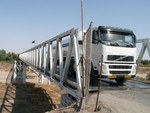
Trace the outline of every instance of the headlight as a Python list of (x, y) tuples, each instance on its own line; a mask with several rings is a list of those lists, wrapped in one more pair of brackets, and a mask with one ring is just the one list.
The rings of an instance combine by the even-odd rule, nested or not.
[(133, 69), (132, 74), (136, 74), (136, 70), (137, 66), (136, 63), (133, 67)]
[(107, 74), (107, 65), (103, 64), (102, 67), (102, 74)]
[[(107, 65), (103, 64), (102, 65), (102, 74), (107, 74)], [(98, 75), (99, 73), (100, 75), (100, 72), (101, 64), (99, 63)]]

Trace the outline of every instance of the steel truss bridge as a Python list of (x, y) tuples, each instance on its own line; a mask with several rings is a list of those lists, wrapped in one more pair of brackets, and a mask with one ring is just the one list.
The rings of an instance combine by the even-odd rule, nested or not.
[[(53, 82), (57, 85), (62, 89), (66, 91), (75, 98), (76, 98), (77, 102), (81, 103), (84, 96), (88, 98), (89, 78), (90, 68), (92, 45), (91, 47), (92, 41), (92, 23), (91, 23), (86, 33), (85, 34), (85, 41), (82, 42), (85, 46), (83, 51), (84, 59), (84, 71), (82, 70), (81, 61), (79, 54), (79, 48), (77, 36), (78, 34), (78, 29), (71, 29), (61, 34), (42, 43), (24, 52), (19, 55), (20, 60), (20, 64), (15, 62), (14, 68), (13, 81), (15, 83), (17, 78), (22, 77), (22, 83), (25, 84), (26, 74), (26, 68), (27, 64), (29, 66), (38, 72), (39, 72), (42, 77), (42, 84), (43, 82), (44, 77), (48, 78), (49, 82)], [(137, 70), (142, 59), (146, 49), (147, 48), (149, 56), (150, 56), (150, 39), (148, 38), (146, 39), (139, 39), (138, 38), (137, 43), (142, 43), (142, 47), (139, 55), (137, 61)], [(76, 71), (76, 81), (75, 85), (72, 81), (68, 80), (67, 74), (68, 76), (69, 69), (72, 53), (74, 54), (75, 67)], [(63, 60), (62, 41), (65, 37), (69, 37), (70, 39), (69, 46), (66, 59), (65, 61)], [(74, 89), (67, 84), (70, 84), (76, 87), (76, 89)], [(58, 73), (56, 74), (57, 67), (59, 67), (59, 75)], [(55, 52), (53, 49), (53, 45), (55, 45)], [(59, 62), (59, 63), (56, 62), (60, 61)]]

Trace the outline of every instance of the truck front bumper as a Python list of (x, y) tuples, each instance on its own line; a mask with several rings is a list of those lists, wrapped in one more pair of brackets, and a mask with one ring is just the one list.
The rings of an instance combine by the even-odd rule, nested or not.
[(137, 75), (102, 75), (102, 78), (108, 78), (112, 79), (121, 78), (127, 78), (125, 79), (129, 78), (133, 78)]
[[(102, 66), (102, 77), (105, 78), (115, 79), (116, 78), (134, 78), (136, 74), (136, 64), (109, 64), (103, 63)], [(99, 69), (99, 73), (100, 75), (100, 71)], [(99, 66), (101, 66), (100, 64)]]

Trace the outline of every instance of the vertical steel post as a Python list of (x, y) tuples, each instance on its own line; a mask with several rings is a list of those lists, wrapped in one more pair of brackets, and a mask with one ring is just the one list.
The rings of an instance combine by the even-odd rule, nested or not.
[(36, 54), (37, 52), (35, 47), (35, 51), (34, 49), (35, 52), (35, 56), (34, 54), (35, 58), (34, 63), (34, 67), (36, 67), (36, 61), (37, 55)]
[(47, 70), (48, 72), (48, 67), (51, 67), (49, 68), (50, 72), (49, 75), (50, 73), (49, 78), (48, 84), (50, 85), (51, 83), (51, 79), (52, 71), (53, 61), (52, 48), (52, 42), (49, 42), (48, 45), (48, 51), (47, 55), (48, 53), (47, 58)]
[(44, 73), (45, 75), (46, 69), (46, 46), (46, 45), (42, 47), (44, 47), (43, 50), (43, 61)]
[(47, 52), (46, 65), (45, 72), (47, 75), (48, 70), (48, 68), (50, 61), (50, 57), (49, 59), (50, 55), (50, 43), (48, 43), (48, 48)]
[(82, 27), (82, 40), (84, 37), (84, 25), (83, 12), (83, 0), (81, 0), (81, 15)]
[(99, 99), (99, 95), (101, 87), (101, 82), (102, 70), (103, 58), (103, 54), (101, 57), (101, 63), (100, 67), (101, 65), (100, 69), (99, 82), (98, 90), (96, 103), (95, 109), (95, 113), (97, 111), (97, 107)]
[(16, 75), (17, 71), (16, 73), (17, 69), (16, 71), (17, 63), (15, 59), (14, 68), (13, 79), (13, 83), (17, 82), (16, 81), (16, 79), (17, 73)]
[(41, 84), (45, 83), (44, 82), (44, 75), (42, 73), (41, 78)]
[(81, 0), (81, 14), (82, 28), (82, 77), (83, 81), (82, 86), (82, 91), (84, 92), (82, 92), (84, 96), (85, 91), (84, 93), (85, 89), (84, 91), (85, 85), (85, 58), (84, 60), (85, 56), (85, 51), (84, 50), (85, 46), (85, 42), (84, 31), (84, 23), (83, 19), (84, 21), (83, 16), (83, 0)]
[(37, 57), (36, 52), (37, 52), (35, 47), (35, 51), (34, 49), (35, 53), (34, 57), (35, 55), (34, 59), (35, 57), (34, 62), (34, 67), (36, 67), (36, 59)]
[(32, 66), (34, 66), (34, 50), (32, 50)]
[(26, 84), (26, 66), (24, 62), (23, 64), (23, 72), (22, 76), (23, 80), (23, 84)]
[(61, 80), (63, 76), (63, 60), (62, 47), (62, 40), (61, 38), (58, 42), (58, 46), (59, 50), (58, 48), (59, 56), (59, 73)]
[(35, 55), (36, 57), (35, 50), (33, 50), (34, 55), (33, 59), (34, 57), (33, 62), (33, 66), (35, 66), (35, 57), (36, 59)]
[(50, 76), (52, 76), (52, 72), (53, 60), (52, 48), (52, 44), (51, 42), (49, 47), (50, 49)]
[(77, 38), (75, 35), (73, 38), (74, 43), (75, 57), (75, 61), (76, 73), (78, 88), (78, 93), (79, 97), (82, 97), (82, 91), (81, 78), (81, 72), (80, 74), (81, 70), (80, 72), (79, 58), (79, 50)]
[(58, 44), (59, 40), (57, 40), (57, 45), (55, 49), (55, 54), (54, 59), (55, 57), (54, 62), (52, 68), (52, 72), (51, 77), (53, 77), (56, 71), (57, 64), (58, 56), (58, 46), (59, 42)]
[(39, 57), (38, 68), (41, 69), (41, 45), (39, 48)]
[(37, 58), (36, 56), (36, 68), (38, 68), (38, 63), (39, 59), (38, 61), (39, 53), (39, 48), (37, 48), (36, 51), (37, 51), (36, 54)]
[(39, 69), (41, 70), (42, 58), (42, 46), (40, 46), (40, 56), (39, 60), (40, 58), (39, 65)]
[(43, 44), (42, 49), (41, 62), (41, 71), (43, 71), (43, 68), (44, 64), (43, 66), (44, 62), (44, 45)]

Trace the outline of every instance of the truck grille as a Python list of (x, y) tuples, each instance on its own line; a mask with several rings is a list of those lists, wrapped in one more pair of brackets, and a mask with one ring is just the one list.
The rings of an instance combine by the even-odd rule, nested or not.
[(110, 71), (110, 74), (130, 74), (132, 72), (130, 71)]
[(131, 69), (132, 67), (133, 66), (129, 66), (119, 65), (109, 65), (109, 69)]
[(117, 55), (108, 55), (107, 59), (110, 61), (116, 61), (114, 60), (119, 61), (134, 61), (134, 57), (133, 56), (129, 56)]

